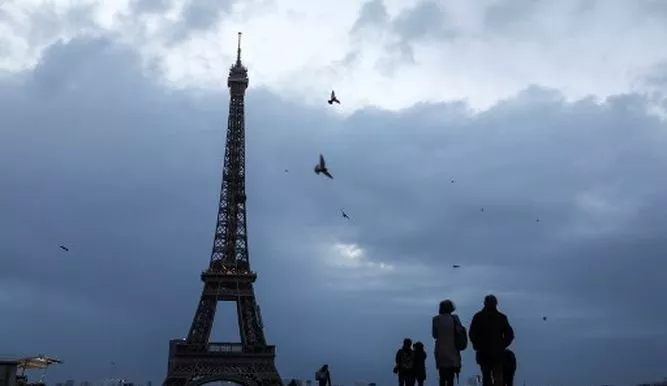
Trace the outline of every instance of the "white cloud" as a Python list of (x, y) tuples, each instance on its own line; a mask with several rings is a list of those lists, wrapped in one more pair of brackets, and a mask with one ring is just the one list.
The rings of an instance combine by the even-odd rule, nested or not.
[[(13, 71), (33, 65), (44, 46), (60, 37), (97, 33), (112, 35), (140, 48), (147, 62), (160, 64), (167, 79), (175, 85), (222, 88), (228, 65), (234, 53), (236, 32), (244, 31), (244, 60), (252, 70), (251, 87), (264, 86), (308, 104), (321, 104), (330, 88), (337, 88), (343, 102), (339, 110), (346, 112), (370, 104), (397, 110), (420, 101), (468, 99), (475, 108), (484, 108), (532, 83), (561, 89), (569, 99), (595, 94), (602, 97), (643, 87), (638, 80), (667, 57), (663, 42), (667, 37), (667, 25), (633, 2), (606, 2), (589, 9), (574, 0), (552, 5), (536, 5), (530, 9), (518, 8), (504, 17), (515, 17), (499, 30), (493, 30), (488, 23), (488, 4), (456, 2), (443, 5), (447, 20), (458, 33), (458, 37), (443, 41), (424, 40), (415, 44), (415, 63), (387, 63), (391, 59), (384, 47), (398, 39), (393, 32), (352, 37), (348, 33), (358, 15), (361, 3), (352, 1), (302, 3), (290, 0), (235, 2), (230, 16), (224, 16), (212, 30), (195, 32), (179, 43), (173, 40), (185, 2), (179, 1), (167, 12), (129, 15), (129, 1), (39, 1), (9, 0), (2, 5), (1, 40), (5, 53), (0, 68)], [(42, 36), (35, 33), (46, 13), (57, 19), (65, 18), (83, 5), (93, 6), (89, 20), (96, 28), (55, 24), (53, 33)], [(385, 1), (388, 17), (395, 18), (419, 2)], [(349, 52), (359, 51), (359, 60), (348, 68), (338, 64)]]
[(394, 269), (393, 265), (380, 261), (371, 260), (366, 254), (365, 250), (357, 244), (335, 243), (332, 248), (333, 250), (332, 259), (328, 262), (331, 264), (338, 267), (358, 269), (364, 269), (378, 271), (389, 271)]

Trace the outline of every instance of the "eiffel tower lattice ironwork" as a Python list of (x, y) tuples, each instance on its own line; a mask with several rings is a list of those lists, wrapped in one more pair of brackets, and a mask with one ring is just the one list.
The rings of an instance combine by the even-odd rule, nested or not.
[[(245, 139), (244, 98), (248, 83), (247, 69), (241, 64), (240, 32), (236, 63), (231, 67), (228, 79), (230, 93), (229, 112), (222, 183), (214, 242), (209, 267), (201, 275), (204, 287), (187, 339), (170, 340), (168, 370), (164, 386), (193, 386), (216, 381), (230, 381), (246, 386), (266, 386), (283, 385), (275, 364), (275, 346), (266, 344), (260, 310), (256, 300), (253, 285), (258, 275), (251, 270), (249, 262), (246, 215), (245, 174)], [(241, 343), (209, 343), (217, 305), (219, 301), (232, 301), (236, 303)]]

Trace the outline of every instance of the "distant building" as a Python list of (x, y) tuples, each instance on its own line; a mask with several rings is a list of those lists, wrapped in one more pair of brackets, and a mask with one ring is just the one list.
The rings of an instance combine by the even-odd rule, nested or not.
[(108, 379), (105, 379), (100, 381), (97, 386), (122, 386), (125, 382), (125, 380), (117, 378), (112, 378)]
[(8, 358), (4, 359), (0, 357), (0, 386), (16, 386), (18, 361), (14, 359)]
[(663, 381), (659, 382), (649, 383), (645, 383), (637, 385), (638, 386), (667, 386), (667, 379), (666, 377)]

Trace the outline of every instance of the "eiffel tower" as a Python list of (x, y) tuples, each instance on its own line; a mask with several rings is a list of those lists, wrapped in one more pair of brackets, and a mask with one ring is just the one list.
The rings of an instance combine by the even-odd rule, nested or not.
[[(247, 69), (241, 62), (241, 35), (239, 31), (236, 63), (230, 69), (228, 80), (230, 95), (228, 123), (221, 192), (213, 248), (208, 268), (201, 275), (204, 286), (187, 339), (170, 340), (167, 376), (163, 386), (195, 386), (216, 381), (226, 381), (248, 386), (266, 386), (283, 385), (275, 365), (275, 346), (268, 345), (264, 335), (260, 309), (256, 301), (253, 285), (258, 275), (250, 269), (246, 220), (244, 96), (249, 83)], [(232, 301), (236, 303), (241, 343), (209, 343), (218, 301)]]

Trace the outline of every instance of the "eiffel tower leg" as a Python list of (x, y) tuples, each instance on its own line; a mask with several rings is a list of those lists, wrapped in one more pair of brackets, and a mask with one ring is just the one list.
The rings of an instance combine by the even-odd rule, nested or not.
[(260, 311), (254, 296), (240, 298), (238, 308), (240, 316), (240, 322), (242, 341), (250, 347), (266, 345), (261, 318)]
[(192, 343), (197, 343), (204, 344), (209, 341), (210, 336), (213, 326), (216, 308), (217, 308), (217, 299), (211, 297), (206, 295), (206, 284), (203, 291), (188, 336), (188, 341)]

